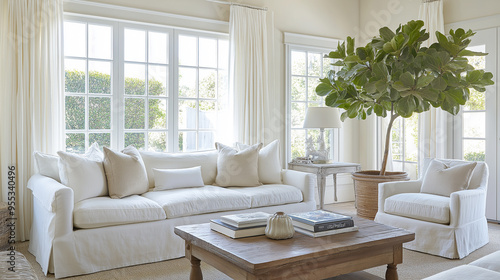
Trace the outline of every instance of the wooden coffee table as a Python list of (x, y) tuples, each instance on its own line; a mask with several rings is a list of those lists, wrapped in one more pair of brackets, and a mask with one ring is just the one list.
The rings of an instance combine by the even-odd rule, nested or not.
[(202, 224), (179, 226), (175, 228), (175, 233), (185, 240), (185, 248), (186, 257), (191, 263), (191, 280), (203, 279), (199, 261), (203, 261), (234, 279), (323, 279), (387, 264), (386, 279), (398, 279), (396, 265), (402, 263), (402, 244), (414, 240), (414, 234), (405, 230), (384, 225), (360, 218), (355, 218), (355, 225), (359, 226), (359, 231), (339, 234), (324, 237), (314, 238), (296, 232), (293, 238), (285, 240), (272, 240), (262, 236), (233, 239), (211, 230), (209, 224)]

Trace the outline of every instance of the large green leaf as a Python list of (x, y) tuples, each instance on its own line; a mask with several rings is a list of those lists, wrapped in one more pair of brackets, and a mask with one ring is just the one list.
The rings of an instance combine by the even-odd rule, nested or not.
[(333, 89), (332, 85), (328, 83), (320, 83), (316, 88), (316, 94), (320, 96), (325, 96), (329, 94)]

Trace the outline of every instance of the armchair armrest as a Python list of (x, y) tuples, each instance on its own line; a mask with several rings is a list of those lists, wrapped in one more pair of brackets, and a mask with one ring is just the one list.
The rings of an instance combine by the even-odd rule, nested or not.
[(48, 217), (54, 216), (55, 230), (55, 237), (64, 235), (73, 231), (73, 222), (74, 194), (71, 188), (67, 187), (53, 179), (39, 174), (35, 174), (29, 179), (27, 187), (32, 191), (34, 203), (38, 205), (37, 210), (44, 209), (43, 213), (37, 213), (38, 215)]
[(486, 191), (483, 189), (472, 189), (470, 190), (464, 190), (455, 192), (450, 195), (450, 226), (457, 227), (479, 219), (485, 217), (486, 197)]
[(420, 180), (413, 180), (409, 181), (399, 181), (391, 182), (379, 183), (378, 188), (378, 211), (384, 212), (384, 204), (386, 199), (391, 196), (402, 193), (416, 193), (420, 192), (421, 185), (422, 181)]
[(316, 206), (315, 195), (315, 178), (314, 174), (299, 171), (291, 170), (282, 170), (282, 178), (283, 184), (294, 186), (302, 191), (303, 195), (304, 202), (309, 201), (313, 201)]

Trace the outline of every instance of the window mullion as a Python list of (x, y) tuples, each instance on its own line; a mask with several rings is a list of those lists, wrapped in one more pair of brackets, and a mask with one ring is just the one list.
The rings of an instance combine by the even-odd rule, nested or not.
[(172, 38), (169, 42), (171, 49), (170, 60), (171, 70), (169, 74), (170, 83), (172, 91), (169, 95), (169, 110), (168, 114), (169, 116), (168, 120), (169, 124), (169, 139), (170, 139), (169, 143), (170, 151), (173, 152), (178, 152), (179, 143), (178, 130), (178, 114), (179, 108), (178, 104), (179, 80), (178, 82), (179, 65), (178, 56), (179, 58), (178, 41), (179, 35), (178, 31), (173, 31)]
[[(124, 105), (125, 107), (124, 93), (124, 26), (121, 22), (120, 24), (115, 24), (115, 28), (117, 29), (117, 34), (115, 38), (114, 37), (115, 42), (113, 50), (114, 50), (114, 67), (116, 75), (114, 75), (115, 93), (114, 91), (115, 102), (114, 111), (115, 122), (115, 126), (114, 133), (116, 140), (115, 144), (117, 149), (123, 149), (125, 144), (124, 139), (124, 123), (125, 114)], [(119, 57), (117, 60), (115, 56)]]

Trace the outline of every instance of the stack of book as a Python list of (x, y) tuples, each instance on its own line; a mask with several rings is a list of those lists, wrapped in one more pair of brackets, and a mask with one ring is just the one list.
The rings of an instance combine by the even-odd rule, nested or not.
[(210, 225), (211, 229), (218, 232), (228, 236), (232, 238), (239, 238), (253, 236), (264, 235), (267, 221), (271, 214), (262, 212), (256, 212), (252, 213), (248, 213), (229, 215), (223, 216), (219, 219), (215, 219), (211, 220)]
[(357, 231), (358, 227), (354, 225), (352, 217), (344, 215), (323, 210), (317, 210), (308, 212), (288, 214), (292, 218), (292, 222), (296, 231), (303, 234), (314, 237), (318, 237), (348, 232)]

